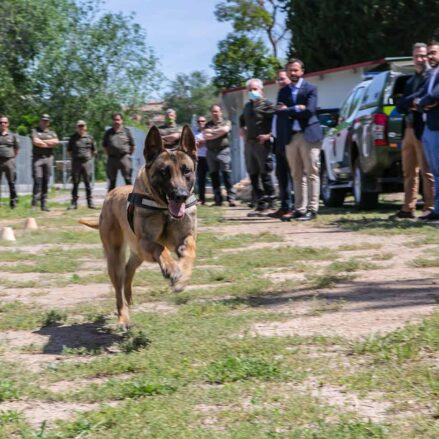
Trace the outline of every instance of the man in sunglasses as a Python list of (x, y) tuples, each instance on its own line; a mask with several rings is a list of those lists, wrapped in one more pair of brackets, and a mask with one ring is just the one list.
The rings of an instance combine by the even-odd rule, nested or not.
[(17, 196), (15, 188), (16, 172), (16, 158), (19, 147), (19, 141), (17, 136), (9, 131), (9, 120), (5, 115), (0, 115), (0, 183), (2, 178), (2, 174), (5, 173), (9, 188), (10, 194), (10, 206), (13, 210), (16, 206), (17, 200)]

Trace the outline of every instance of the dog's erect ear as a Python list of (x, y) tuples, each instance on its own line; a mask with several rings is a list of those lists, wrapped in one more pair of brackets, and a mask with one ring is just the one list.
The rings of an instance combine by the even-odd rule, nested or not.
[(194, 135), (190, 126), (186, 124), (183, 128), (178, 149), (186, 153), (195, 161), (197, 160), (197, 148), (195, 139)]
[(144, 150), (145, 164), (147, 167), (150, 166), (155, 159), (164, 149), (163, 142), (158, 128), (154, 124), (150, 129), (145, 140)]

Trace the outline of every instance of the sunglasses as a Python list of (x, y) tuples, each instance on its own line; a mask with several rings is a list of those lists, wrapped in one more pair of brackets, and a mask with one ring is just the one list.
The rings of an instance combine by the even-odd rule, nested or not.
[(206, 120), (199, 120), (196, 122), (201, 123), (206, 122)]

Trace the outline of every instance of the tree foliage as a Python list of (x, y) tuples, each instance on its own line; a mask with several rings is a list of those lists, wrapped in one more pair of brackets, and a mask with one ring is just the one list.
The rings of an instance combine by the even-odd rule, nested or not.
[(177, 111), (177, 123), (190, 123), (194, 114), (199, 115), (207, 115), (211, 105), (216, 101), (216, 91), (207, 75), (201, 71), (194, 71), (188, 74), (177, 74), (175, 80), (171, 81), (170, 86), (170, 90), (163, 96), (167, 106)]
[(304, 61), (308, 71), (324, 69), (390, 56), (401, 56), (410, 54), (413, 43), (419, 41), (427, 42), (433, 37), (437, 37), (439, 32), (439, 0), (364, 0), (360, 1), (348, 0), (309, 0), (305, 1), (285, 0), (288, 27), (293, 31), (289, 52), (290, 57), (299, 57)]
[(81, 1), (67, 0), (3, 0), (2, 11), (6, 25), (0, 26), (0, 73), (2, 80), (0, 87), (0, 110), (11, 117), (12, 124), (24, 130), (40, 112), (49, 112), (53, 118), (52, 124), (60, 136), (70, 135), (77, 119), (87, 119), (90, 129), (97, 138), (101, 136), (104, 128), (109, 122), (111, 112), (143, 102), (147, 95), (157, 87), (160, 76), (157, 70), (157, 60), (151, 48), (147, 45), (145, 35), (140, 26), (134, 23), (131, 15), (102, 13), (102, 3), (98, 0)]
[(279, 61), (271, 55), (261, 39), (253, 40), (246, 36), (241, 34), (228, 34), (225, 40), (220, 41), (218, 45), (219, 50), (213, 60), (213, 65), (215, 72), (214, 85), (219, 88), (225, 88), (238, 87), (243, 85), (245, 81), (253, 77), (265, 79), (275, 77), (276, 71), (279, 67)]
[(215, 9), (215, 14), (219, 22), (231, 22), (235, 32), (252, 37), (265, 37), (269, 43), (273, 57), (279, 58), (279, 45), (288, 33), (283, 16), (283, 0), (226, 0), (219, 3)]

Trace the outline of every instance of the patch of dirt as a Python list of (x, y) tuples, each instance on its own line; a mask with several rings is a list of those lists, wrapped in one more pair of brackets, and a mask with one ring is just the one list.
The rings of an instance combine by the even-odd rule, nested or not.
[(95, 360), (96, 357), (90, 356), (81, 356), (71, 357), (63, 355), (51, 354), (31, 353), (15, 352), (11, 351), (9, 352), (5, 352), (0, 355), (0, 358), (5, 361), (22, 365), (27, 370), (33, 373), (38, 373), (43, 371), (49, 367), (55, 367), (58, 365), (66, 363), (73, 363), (77, 364), (82, 363), (87, 363)]
[(155, 312), (163, 314), (174, 314), (178, 311), (178, 307), (165, 302), (148, 302), (137, 305), (132, 306), (132, 312)]
[[(351, 339), (365, 337), (375, 333), (387, 333), (407, 324), (417, 322), (429, 315), (436, 309), (439, 302), (438, 268), (414, 268), (411, 263), (418, 258), (427, 256), (423, 247), (408, 249), (405, 244), (414, 240), (412, 235), (365, 235), (358, 232), (342, 230), (334, 226), (321, 226), (313, 224), (296, 222), (286, 223), (266, 218), (246, 218), (247, 211), (227, 209), (226, 224), (215, 228), (215, 233), (233, 235), (244, 233), (258, 234), (269, 231), (285, 238), (283, 243), (255, 243), (250, 246), (255, 252), (259, 248), (290, 245), (301, 247), (330, 247), (340, 256), (340, 261), (348, 261), (353, 258), (363, 261), (373, 261), (379, 269), (361, 270), (353, 272), (354, 280), (347, 280), (337, 284), (335, 288), (320, 290), (305, 290), (282, 294), (273, 294), (248, 300), (250, 306), (259, 307), (291, 313), (292, 319), (275, 322), (258, 323), (253, 326), (254, 335), (271, 336), (309, 335), (341, 336)], [(295, 283), (304, 279), (304, 274), (285, 266), (281, 271), (274, 269), (265, 271), (264, 276), (274, 281)], [(318, 271), (331, 261), (312, 261), (308, 263)], [(373, 259), (384, 253), (398, 255), (390, 260), (379, 261)], [(336, 249), (347, 243), (353, 247), (354, 251)], [(320, 305), (310, 303), (316, 299), (324, 303)], [(380, 249), (371, 249), (375, 244)]]
[(97, 385), (102, 384), (111, 380), (126, 380), (132, 378), (132, 374), (126, 373), (123, 374), (113, 375), (105, 377), (98, 377), (86, 379), (68, 380), (55, 382), (45, 387), (52, 392), (61, 393), (65, 392), (74, 391), (92, 384), (96, 384)]
[(24, 417), (32, 427), (37, 428), (45, 421), (50, 425), (57, 420), (67, 420), (75, 417), (77, 413), (95, 410), (103, 406), (109, 406), (113, 407), (117, 405), (119, 401), (108, 401), (103, 404), (93, 403), (77, 403), (55, 402), (45, 402), (33, 400), (26, 401), (20, 401), (0, 402), (0, 411), (13, 410), (23, 413)]
[(63, 308), (76, 306), (82, 303), (89, 303), (95, 301), (108, 299), (114, 297), (110, 284), (87, 284), (87, 286), (81, 285), (70, 285), (66, 287), (40, 288), (11, 288), (0, 290), (3, 293), (7, 293), (1, 298), (6, 302), (10, 302), (19, 301), (26, 304), (35, 304), (49, 306), (51, 309), (56, 308)]
[(385, 421), (387, 416), (387, 412), (392, 408), (392, 403), (383, 400), (383, 394), (376, 392), (370, 392), (367, 398), (360, 398), (355, 393), (349, 392), (342, 387), (327, 385), (322, 385), (313, 379), (303, 383), (303, 389), (308, 393), (322, 402), (329, 405), (342, 408), (347, 411), (352, 411), (358, 413), (359, 417), (365, 420), (370, 420), (379, 423)]

